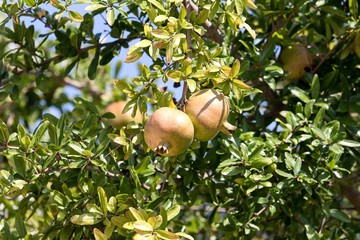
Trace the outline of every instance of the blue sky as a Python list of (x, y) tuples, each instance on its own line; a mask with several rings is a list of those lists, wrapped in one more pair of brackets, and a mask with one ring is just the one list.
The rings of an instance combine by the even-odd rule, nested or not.
[[(137, 64), (146, 64), (150, 65), (152, 61), (145, 53), (142, 58), (137, 61), (133, 63), (127, 63), (123, 62), (122, 67), (118, 76), (116, 78), (121, 79), (127, 78), (130, 82), (130, 79), (139, 75)], [(104, 42), (111, 41), (115, 40), (111, 38), (107, 38), (107, 35), (110, 29), (104, 22), (105, 17), (105, 13), (103, 13), (102, 16), (98, 15), (95, 18), (94, 33), (102, 33), (101, 38)], [(22, 18), (21, 20), (25, 21), (26, 25), (34, 25), (36, 31), (44, 33), (49, 29), (44, 29), (43, 23), (38, 21), (30, 22), (34, 19), (30, 18)], [(127, 49), (122, 49), (119, 55), (113, 58), (112, 62), (111, 60), (112, 72), (113, 72), (115, 68), (115, 64), (119, 61), (124, 61), (127, 53)], [(83, 15), (91, 11), (85, 11), (85, 8), (90, 4), (72, 4), (68, 9), (76, 11)], [(76, 96), (80, 94), (77, 88), (69, 87), (65, 87), (64, 91), (70, 98), (74, 98)], [(52, 5), (48, 4), (41, 4), (40, 7), (46, 10), (51, 14), (57, 11)], [(169, 91), (174, 90), (172, 86), (172, 82), (170, 80), (166, 85), (160, 81), (158, 81), (159, 86), (168, 86)], [(60, 116), (60, 111), (53, 107), (48, 110), (56, 116)], [(73, 107), (70, 103), (63, 107), (65, 110), (70, 111)], [(179, 91), (174, 91), (175, 97), (177, 98), (181, 97)], [(130, 47), (133, 44), (140, 40), (135, 40), (130, 43)], [(109, 87), (112, 83), (112, 81), (109, 81)], [(64, 15), (66, 16), (67, 13), (64, 13)], [(72, 23), (76, 25), (78, 23)]]

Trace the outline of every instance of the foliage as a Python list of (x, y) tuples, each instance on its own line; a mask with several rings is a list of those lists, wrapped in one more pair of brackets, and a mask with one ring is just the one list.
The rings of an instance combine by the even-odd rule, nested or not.
[[(232, 1), (208, 0), (148, 0), (118, 1), (4, 0), (0, 8), (0, 119), (0, 238), (11, 239), (264, 239), (355, 239), (359, 237), (360, 217), (359, 169), (360, 157), (360, 38), (359, 5), (357, 0), (288, 1), (282, 0), (236, 0)], [(181, 109), (191, 93), (202, 88), (217, 88), (228, 97), (232, 111), (228, 121), (239, 127), (230, 138), (221, 133), (208, 143), (195, 141), (185, 153), (175, 157), (162, 157), (150, 151), (143, 139), (143, 123), (129, 123), (126, 129), (112, 129), (106, 121), (112, 116), (102, 110), (111, 101), (128, 99), (127, 109), (134, 112), (138, 109), (146, 116), (159, 107), (169, 106)], [(306, 46), (313, 59), (313, 64), (300, 79), (288, 83), (279, 54), (283, 47), (297, 44)], [(131, 79), (118, 79), (123, 66), (141, 59), (147, 54), (152, 63), (139, 65), (139, 76)], [(98, 24), (106, 24), (107, 42), (93, 28)], [(127, 51), (127, 57), (119, 62), (114, 62), (120, 51)], [(73, 98), (68, 93), (69, 87), (78, 89), (78, 95)], [(82, 4), (85, 14), (72, 8), (77, 4)], [(174, 88), (169, 90), (161, 86), (166, 83), (174, 83)], [(181, 98), (174, 100), (174, 92), (181, 92)], [(103, 16), (101, 23), (94, 19)], [(56, 13), (50, 14), (49, 7)]]

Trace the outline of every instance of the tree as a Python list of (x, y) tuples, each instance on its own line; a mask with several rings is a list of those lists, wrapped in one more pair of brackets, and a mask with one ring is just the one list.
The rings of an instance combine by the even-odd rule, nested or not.
[[(360, 41), (359, 5), (357, 0), (290, 1), (278, 0), (236, 0), (232, 1), (208, 0), (172, 0), (94, 1), (30, 0), (20, 1), (4, 0), (0, 8), (2, 19), (0, 26), (0, 120), (0, 235), (2, 239), (295, 239), (355, 239), (359, 237), (360, 217), (359, 169), (360, 151), (360, 77), (359, 71)], [(187, 98), (199, 89), (216, 89), (227, 96), (231, 111), (228, 121), (237, 127), (230, 137), (221, 133), (208, 142), (194, 141), (185, 153), (172, 157), (165, 157), (150, 150), (143, 138), (144, 123), (154, 110), (163, 107), (183, 108)], [(138, 109), (146, 119), (141, 123), (132, 122), (120, 129), (112, 128), (107, 121), (115, 116), (103, 110), (108, 104), (118, 100), (127, 100), (125, 109), (135, 113)], [(119, 73), (128, 64), (142, 59), (147, 54), (152, 63), (139, 65), (139, 77), (118, 80)], [(102, 23), (107, 32), (107, 42), (93, 28)], [(120, 51), (127, 51), (127, 57), (118, 63), (113, 61)], [(78, 88), (78, 96), (71, 98), (64, 89)], [(82, 3), (87, 14), (74, 10), (74, 4)], [(174, 88), (164, 88), (156, 82), (173, 83)], [(181, 98), (174, 98), (174, 92), (180, 92)], [(303, 49), (298, 52), (290, 53), (295, 49)], [(49, 7), (56, 13), (50, 14)]]

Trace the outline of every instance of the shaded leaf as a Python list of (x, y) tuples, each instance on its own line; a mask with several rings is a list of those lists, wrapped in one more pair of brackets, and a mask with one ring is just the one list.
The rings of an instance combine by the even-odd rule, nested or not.
[(351, 223), (351, 220), (348, 215), (344, 212), (340, 210), (336, 209), (331, 209), (330, 211), (330, 215), (339, 220), (343, 222), (349, 223), (350, 221)]

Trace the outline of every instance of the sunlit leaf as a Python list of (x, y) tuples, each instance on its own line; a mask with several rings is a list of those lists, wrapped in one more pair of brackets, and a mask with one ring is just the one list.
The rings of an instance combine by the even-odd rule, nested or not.
[(71, 10), (69, 10), (69, 16), (71, 20), (75, 22), (79, 22), (79, 23), (83, 21), (83, 16), (79, 13), (75, 11)]
[(179, 205), (175, 205), (173, 206), (167, 210), (167, 221), (169, 221), (175, 217), (180, 213), (180, 209), (181, 209)]
[(141, 233), (152, 232), (154, 230), (153, 226), (149, 223), (143, 220), (137, 220), (133, 225), (134, 229), (137, 233)]
[(95, 228), (94, 228), (93, 232), (94, 234), (95, 240), (106, 240), (108, 239), (104, 233), (102, 233), (99, 229)]
[(107, 23), (111, 26), (113, 26), (113, 25), (115, 21), (115, 11), (112, 7), (111, 9), (107, 10), (106, 15), (106, 19)]
[(73, 224), (82, 225), (93, 225), (99, 223), (101, 220), (102, 222), (102, 216), (98, 214), (94, 213), (86, 213), (88, 214), (74, 215), (70, 218), (70, 220)]

